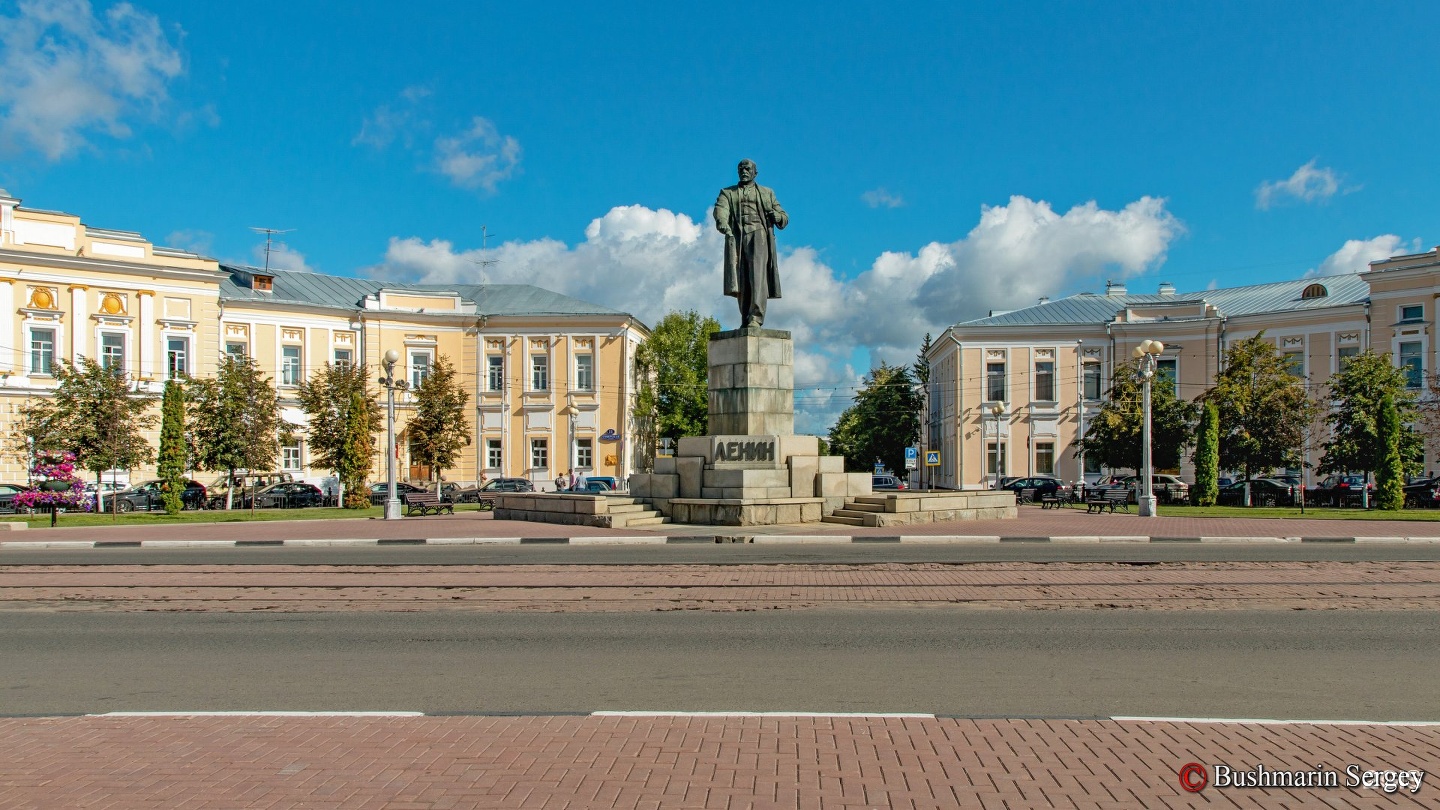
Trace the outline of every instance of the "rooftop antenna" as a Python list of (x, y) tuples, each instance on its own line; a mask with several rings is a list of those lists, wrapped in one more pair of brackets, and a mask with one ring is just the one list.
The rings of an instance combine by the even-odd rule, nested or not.
[[(466, 260), (480, 268), (481, 282), (483, 286), (486, 282), (484, 272), (484, 268), (497, 264), (500, 260), (488, 259), (468, 259)], [(488, 226), (482, 224), (482, 253), (488, 248)]]
[(275, 235), (282, 234), (294, 231), (296, 229), (276, 229), (252, 226), (250, 229), (257, 233), (262, 233), (266, 235), (265, 254), (265, 274), (270, 275), (269, 265), (272, 248), (272, 242)]

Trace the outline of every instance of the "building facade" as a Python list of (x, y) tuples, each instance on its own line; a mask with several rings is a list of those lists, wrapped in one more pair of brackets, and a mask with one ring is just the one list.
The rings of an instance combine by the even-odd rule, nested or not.
[[(1349, 358), (1368, 349), (1389, 354), (1423, 396), (1440, 360), (1434, 331), (1436, 302), (1440, 294), (1440, 249), (1375, 262), (1367, 272), (1182, 294), (1163, 282), (1155, 294), (1130, 294), (1123, 285), (1110, 284), (1103, 295), (1085, 293), (954, 325), (932, 346), (926, 434), (931, 448), (942, 450), (941, 466), (933, 471), (936, 485), (951, 488), (984, 488), (1000, 476), (1051, 474), (1068, 481), (1094, 480), (1104, 472), (1077, 453), (1077, 440), (1100, 409), (1117, 364), (1130, 358), (1132, 349), (1148, 339), (1164, 343), (1155, 384), (1172, 385), (1179, 398), (1193, 401), (1212, 386), (1228, 345), (1263, 332), (1319, 401), (1329, 379)], [(1315, 425), (1304, 452), (1309, 466), (1296, 471), (1311, 483), (1325, 437), (1323, 421)], [(1440, 469), (1440, 440), (1427, 436), (1425, 469)], [(1193, 479), (1189, 457), (1176, 473)]]
[[(455, 466), (434, 473), (461, 484), (502, 476), (528, 478), (544, 488), (563, 472), (624, 478), (632, 469), (633, 356), (649, 330), (630, 315), (529, 285), (421, 285), (224, 265), (195, 253), (153, 245), (136, 233), (87, 227), (76, 215), (22, 208), (19, 201), (0, 190), (0, 334), (10, 337), (0, 348), (0, 433), (7, 445), (0, 459), (0, 481), (25, 481), (27, 460), (13, 437), (18, 410), (28, 399), (50, 395), (57, 362), (88, 356), (124, 369), (142, 392), (158, 394), (168, 378), (213, 376), (224, 354), (251, 356), (276, 385), (285, 419), (300, 439), (283, 445), (275, 466), (306, 480), (322, 481), (330, 472), (313, 467), (303, 437), (307, 419), (297, 400), (300, 383), (327, 363), (364, 363), (377, 377), (387, 351), (400, 353), (395, 373), (414, 388), (442, 355), (453, 365), (468, 394), (470, 444)], [(381, 450), (396, 453), (398, 479), (428, 480), (433, 472), (411, 462), (406, 425), (414, 409), (413, 393), (397, 394), (396, 446)], [(387, 458), (378, 452), (372, 481), (383, 479)], [(133, 481), (153, 475), (153, 468), (129, 471)]]

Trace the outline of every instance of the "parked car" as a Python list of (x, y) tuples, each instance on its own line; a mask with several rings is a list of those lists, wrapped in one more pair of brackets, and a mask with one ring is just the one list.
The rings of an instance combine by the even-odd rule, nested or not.
[(1410, 508), (1435, 508), (1440, 507), (1440, 476), (1432, 478), (1421, 479), (1404, 487), (1405, 507)]
[[(281, 482), (265, 487), (254, 495), (254, 508), (302, 508), (323, 506), (325, 499), (324, 493), (316, 486), (302, 482)], [(248, 509), (250, 505), (248, 496), (240, 506)]]
[(1073, 489), (1071, 485), (1052, 476), (1045, 475), (1014, 479), (1002, 488), (1016, 492), (1017, 496), (1024, 490), (1034, 490), (1034, 496), (1037, 500), (1041, 497), (1054, 494), (1063, 499), (1070, 499)]
[(1006, 488), (1008, 484), (1020, 478), (1020, 476), (1004, 476), (995, 480), (991, 487), (994, 489), (1002, 489)]
[(605, 483), (612, 490), (619, 490), (619, 482), (617, 478), (612, 476), (589, 476), (584, 480), (589, 481), (599, 481)]
[(227, 493), (233, 488), (234, 492), (231, 498), (231, 507), (236, 507), (253, 493), (272, 485), (293, 480), (291, 473), (267, 471), (265, 472), (236, 472), (232, 479), (224, 475), (220, 476), (207, 487), (207, 507), (213, 509), (223, 509), (227, 499)]
[[(105, 500), (105, 508), (110, 510), (112, 498), (114, 503), (113, 508), (120, 512), (145, 511), (164, 509), (164, 494), (162, 490), (163, 480), (157, 479), (142, 483), (132, 488), (120, 491)], [(203, 509), (207, 502), (207, 488), (196, 480), (187, 480), (181, 496), (183, 509)]]
[[(1261, 478), (1250, 480), (1250, 502), (1252, 506), (1298, 506), (1300, 502), (1300, 487), (1282, 479)], [(1219, 489), (1216, 504), (1223, 505), (1240, 506), (1245, 504), (1245, 481), (1240, 480)]]
[(894, 475), (884, 474), (879, 475), (874, 475), (872, 479), (872, 488), (875, 490), (903, 490), (907, 489), (906, 484)]
[(478, 490), (484, 496), (502, 493), (515, 492), (532, 492), (536, 489), (530, 480), (523, 478), (497, 478), (489, 481)]
[(19, 494), (31, 488), (26, 485), (16, 484), (0, 484), (0, 513), (15, 513), (16, 509), (14, 501), (15, 497)]
[[(384, 505), (388, 498), (388, 481), (370, 485), (370, 500), (373, 505)], [(429, 492), (428, 489), (406, 482), (396, 481), (396, 496), (403, 504), (406, 494), (417, 492)]]
[(1315, 506), (1359, 506), (1364, 493), (1368, 490), (1372, 500), (1374, 493), (1374, 485), (1365, 483), (1365, 476), (1353, 474), (1336, 474), (1329, 476), (1306, 492), (1307, 504)]
[(573, 489), (560, 491), (565, 494), (593, 495), (598, 494), (605, 494), (613, 491), (607, 482), (598, 478), (589, 478), (584, 481), (577, 484)]
[[(1176, 476), (1167, 474), (1152, 474), (1152, 491), (1160, 503), (1184, 503), (1189, 501), (1189, 485)], [(1122, 480), (1121, 485), (1128, 490), (1130, 502), (1137, 503), (1141, 493), (1142, 481), (1139, 475), (1131, 475)]]

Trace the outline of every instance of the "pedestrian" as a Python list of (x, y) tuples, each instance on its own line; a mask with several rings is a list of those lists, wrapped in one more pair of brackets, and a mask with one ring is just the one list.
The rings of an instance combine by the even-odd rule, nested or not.
[(572, 490), (576, 489), (577, 479), (573, 467), (568, 473), (568, 488)]
[(565, 473), (560, 473), (555, 480), (555, 486), (557, 491), (564, 491), (567, 487), (567, 477)]

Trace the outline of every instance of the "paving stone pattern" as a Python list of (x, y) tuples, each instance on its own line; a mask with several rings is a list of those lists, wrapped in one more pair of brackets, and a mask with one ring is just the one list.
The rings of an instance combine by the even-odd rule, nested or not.
[[(1436, 807), (1440, 793), (1440, 728), (1366, 725), (1273, 725), (1094, 720), (1008, 720), (859, 717), (462, 717), (85, 717), (0, 719), (0, 808), (44, 808), (368, 808), (941, 808)], [(1421, 769), (1429, 774), (1418, 795), (1351, 789), (1207, 789), (1194, 795), (1181, 789), (1177, 771), (1188, 762), (1282, 769), (1343, 768), (1353, 763), (1368, 769)]]

